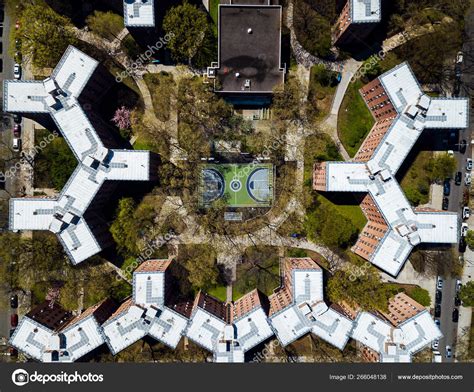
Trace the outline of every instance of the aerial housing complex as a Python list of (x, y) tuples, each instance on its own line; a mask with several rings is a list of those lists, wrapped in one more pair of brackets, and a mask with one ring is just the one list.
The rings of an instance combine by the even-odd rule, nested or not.
[(456, 243), (458, 239), (458, 217), (456, 213), (445, 212), (427, 208), (412, 208), (395, 178), (397, 172), (424, 129), (460, 129), (468, 127), (468, 99), (434, 98), (424, 94), (408, 63), (402, 63), (365, 86), (360, 91), (376, 122), (352, 162), (331, 162), (317, 163), (314, 168), (313, 185), (315, 190), (326, 192), (342, 192), (367, 193), (360, 206), (368, 221), (352, 251), (393, 276), (397, 276), (414, 246), (423, 243)]
[(285, 68), (281, 63), (281, 29), (282, 7), (278, 5), (272, 5), (269, 0), (264, 1), (228, 0), (219, 4), (218, 23), (218, 61), (209, 67), (207, 77), (214, 80), (215, 91), (221, 93), (230, 98), (234, 98), (236, 103), (251, 103), (270, 95), (275, 87), (284, 83)]
[(275, 336), (284, 347), (310, 332), (342, 351), (351, 337), (362, 345), (367, 360), (387, 362), (409, 362), (414, 354), (441, 337), (441, 333), (431, 318), (428, 310), (403, 294), (399, 294), (390, 301), (388, 314), (367, 312), (335, 304), (328, 306), (323, 298), (323, 271), (311, 258), (288, 258), (283, 261), (283, 275), (282, 286), (268, 297), (254, 290), (235, 301), (225, 303), (200, 291), (193, 301), (181, 301), (174, 298), (169, 270), (171, 260), (149, 260), (141, 264), (133, 273), (133, 295), (118, 307), (111, 308), (107, 300), (73, 318), (56, 309), (43, 306), (42, 311), (35, 310), (23, 318), (11, 339), (10, 344), (36, 360), (44, 362), (74, 361), (105, 343), (114, 355), (147, 335), (175, 349), (183, 335), (212, 353), (215, 362), (243, 362), (250, 359), (245, 356), (251, 349)]
[(154, 0), (123, 0), (124, 14), (124, 22), (126, 27), (155, 27)]
[(100, 251), (112, 243), (108, 229), (100, 214), (100, 210), (115, 188), (118, 181), (147, 181), (151, 179), (150, 170), (152, 155), (149, 151), (119, 150), (119, 144), (112, 136), (107, 126), (91, 111), (85, 112), (91, 105), (83, 102), (102, 96), (110, 85), (109, 76), (98, 62), (70, 45), (49, 78), (42, 81), (4, 81), (4, 111), (12, 113), (19, 113), (42, 123), (48, 123), (58, 129), (68, 144), (79, 163), (58, 197), (44, 197), (14, 198), (10, 200), (9, 226), (11, 230), (48, 230), (56, 234), (73, 264), (77, 264)]
[(381, 4), (382, 0), (347, 0), (343, 9), (339, 16), (334, 28), (332, 37), (334, 45), (345, 45), (365, 39), (379, 22), (381, 21)]

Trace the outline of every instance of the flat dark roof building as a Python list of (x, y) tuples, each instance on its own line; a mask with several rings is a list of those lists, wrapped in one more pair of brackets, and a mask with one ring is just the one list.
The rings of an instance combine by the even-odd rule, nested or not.
[[(217, 91), (225, 93), (254, 93), (267, 94), (272, 93), (274, 87), (284, 82), (284, 75), (285, 71), (281, 64), (281, 27), (282, 7), (277, 5), (239, 4), (219, 5), (219, 47), (218, 62), (209, 68), (208, 75), (218, 81), (215, 85)], [(251, 0), (254, 4), (256, 0)]]

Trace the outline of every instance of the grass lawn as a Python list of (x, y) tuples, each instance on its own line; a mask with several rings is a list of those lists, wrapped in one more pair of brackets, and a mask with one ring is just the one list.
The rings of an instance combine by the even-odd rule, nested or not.
[(412, 163), (407, 171), (403, 176), (400, 183), (402, 188), (411, 204), (415, 206), (428, 203), (429, 201), (430, 179), (429, 174), (426, 169), (427, 164), (433, 156), (433, 152), (429, 151), (420, 151), (413, 163)]
[(335, 73), (326, 70), (324, 66), (320, 65), (311, 66), (310, 76), (310, 80), (308, 96), (308, 100), (313, 106), (317, 113), (317, 119), (322, 119), (329, 114), (336, 89), (336, 83), (331, 80), (335, 80)]
[(355, 155), (374, 124), (374, 120), (364, 101), (359, 93), (359, 89), (364, 85), (361, 81), (358, 81), (350, 84), (343, 101), (339, 112), (338, 125), (338, 129), (339, 137), (342, 143), (351, 157), (355, 156)]
[(46, 141), (46, 147), (41, 150), (35, 157), (34, 176), (34, 186), (37, 188), (54, 188), (59, 191), (61, 190), (78, 164), (76, 159), (64, 138), (58, 136), (54, 137), (48, 130), (38, 128), (35, 132), (35, 146), (42, 146)]
[(200, 205), (208, 205), (219, 198), (224, 197), (228, 205), (232, 207), (267, 207), (271, 205), (274, 197), (274, 180), (273, 165), (269, 164), (260, 164), (256, 165), (246, 164), (224, 164), (220, 165), (205, 165), (202, 172), (200, 195)]
[(171, 103), (171, 98), (173, 91), (175, 88), (175, 83), (172, 75), (164, 72), (156, 74), (145, 74), (144, 79), (150, 91), (152, 101), (155, 114), (160, 121), (168, 121), (170, 117)]
[[(359, 205), (343, 205), (337, 204), (331, 201), (324, 196), (320, 194), (316, 197), (318, 197), (318, 201), (324, 204), (330, 205), (336, 209), (340, 214), (350, 220), (359, 231), (363, 229), (367, 222), (367, 220), (364, 215)], [(353, 201), (352, 197), (348, 195), (346, 196), (352, 199), (348, 203)]]
[(224, 286), (216, 286), (212, 288), (207, 290), (207, 293), (212, 296), (224, 302), (226, 302), (227, 298), (227, 294), (226, 287)]
[(218, 19), (218, 16), (219, 0), (209, 0), (209, 12), (212, 19), (214, 23), (214, 29), (217, 34)]

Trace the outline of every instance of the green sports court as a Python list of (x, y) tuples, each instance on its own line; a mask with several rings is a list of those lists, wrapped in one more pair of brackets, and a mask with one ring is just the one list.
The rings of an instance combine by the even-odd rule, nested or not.
[(215, 201), (221, 198), (225, 198), (229, 207), (270, 207), (273, 201), (274, 195), (274, 170), (272, 164), (254, 163), (248, 164), (211, 164), (203, 165), (201, 172), (200, 191), (200, 204), (203, 206), (209, 206)]

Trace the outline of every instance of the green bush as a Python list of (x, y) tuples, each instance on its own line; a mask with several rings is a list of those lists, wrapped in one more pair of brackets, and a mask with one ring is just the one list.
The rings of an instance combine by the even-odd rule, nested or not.
[(422, 288), (418, 287), (417, 287), (407, 292), (408, 297), (409, 296), (421, 305), (426, 307), (431, 305), (431, 300), (430, 295), (428, 291)]

